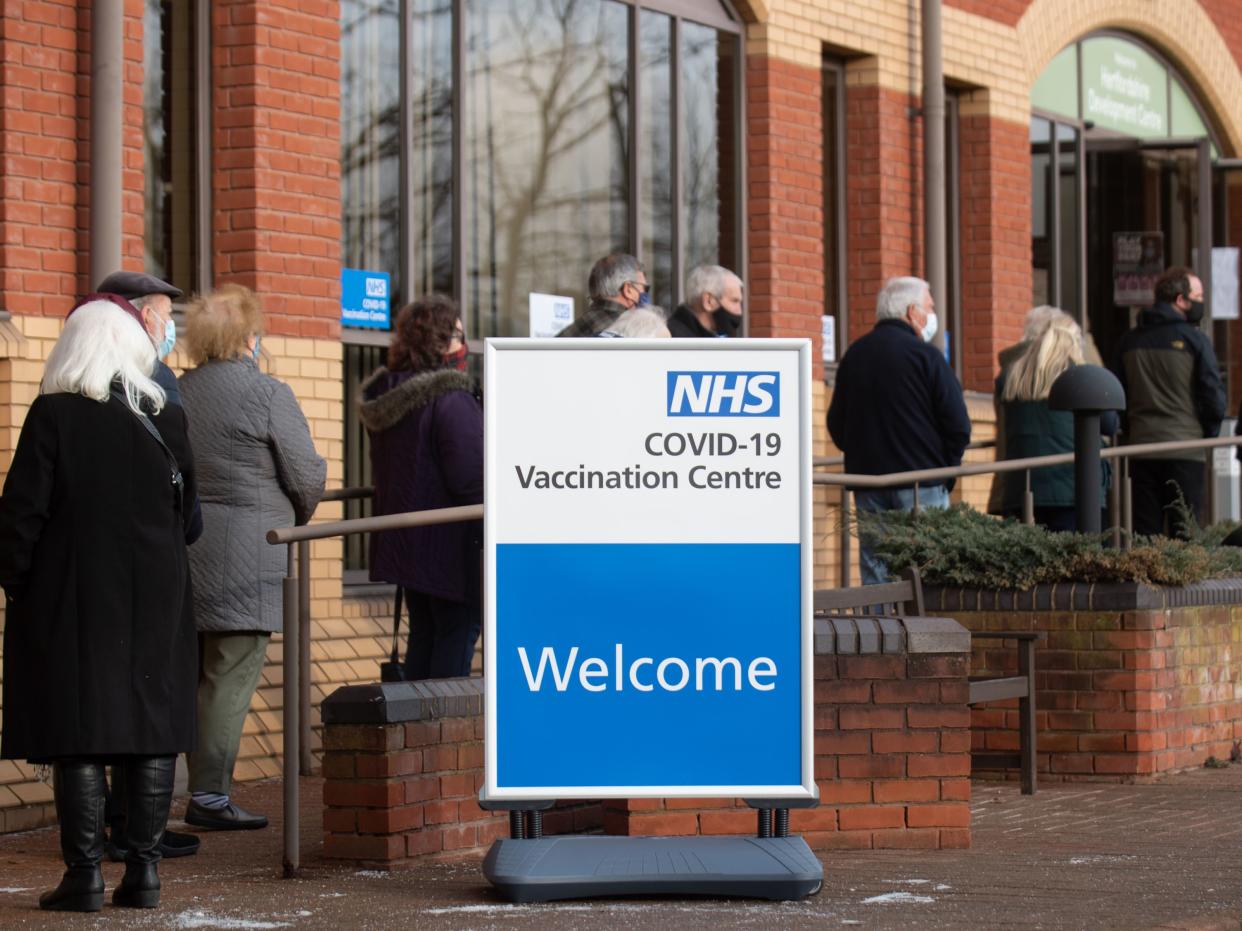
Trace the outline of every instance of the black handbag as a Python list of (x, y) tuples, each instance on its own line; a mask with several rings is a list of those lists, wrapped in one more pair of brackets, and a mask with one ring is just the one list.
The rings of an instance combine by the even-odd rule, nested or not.
[(398, 682), (405, 681), (405, 670), (400, 658), (399, 643), (399, 633), (402, 610), (402, 603), (403, 593), (402, 588), (398, 585), (395, 590), (393, 629), (390, 657), (388, 661), (381, 663), (380, 670), (382, 682)]

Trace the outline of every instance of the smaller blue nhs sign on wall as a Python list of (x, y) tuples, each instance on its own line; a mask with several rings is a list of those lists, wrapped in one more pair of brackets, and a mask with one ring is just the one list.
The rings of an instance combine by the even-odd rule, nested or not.
[(343, 268), (341, 274), (341, 325), (352, 327), (386, 329), (390, 328), (390, 278), (388, 273), (382, 272)]

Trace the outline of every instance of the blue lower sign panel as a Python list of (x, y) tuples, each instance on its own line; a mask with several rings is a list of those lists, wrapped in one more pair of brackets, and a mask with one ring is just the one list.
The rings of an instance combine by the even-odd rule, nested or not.
[(802, 783), (801, 632), (798, 624), (771, 624), (773, 618), (800, 616), (802, 556), (798, 544), (503, 544), (496, 546), (496, 779), (499, 792), (546, 787), (571, 788), (797, 786)]

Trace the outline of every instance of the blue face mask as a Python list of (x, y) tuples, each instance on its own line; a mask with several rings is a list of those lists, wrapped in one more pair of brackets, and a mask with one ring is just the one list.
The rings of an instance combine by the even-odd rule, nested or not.
[(175, 347), (176, 339), (176, 326), (174, 320), (169, 319), (164, 322), (164, 337), (157, 350), (158, 357), (162, 360), (170, 354)]
[(254, 347), (252, 351), (252, 357), (255, 362), (258, 363), (260, 358), (261, 336), (256, 333)]
[(639, 297), (636, 306), (642, 307), (643, 306), (647, 306), (651, 304), (651, 299), (648, 291), (643, 291)]

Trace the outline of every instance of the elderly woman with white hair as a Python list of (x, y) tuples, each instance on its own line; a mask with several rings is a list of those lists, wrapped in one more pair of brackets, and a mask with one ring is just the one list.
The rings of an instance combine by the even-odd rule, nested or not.
[(112, 898), (114, 905), (149, 908), (159, 904), (158, 847), (168, 817), (176, 754), (194, 749), (197, 658), (187, 559), (188, 508), (194, 494), (194, 468), (185, 449), (179, 462), (164, 442), (163, 433), (185, 432), (184, 414), (151, 378), (156, 352), (134, 307), (116, 295), (93, 295), (73, 310), (48, 358), (40, 390), (25, 419), (0, 503), (0, 584), (8, 595), (3, 658), (4, 721), (0, 757), (51, 765), (66, 873), (58, 887), (40, 897), (42, 909), (97, 912), (103, 904), (104, 767), (109, 764), (126, 809), (126, 871)]

